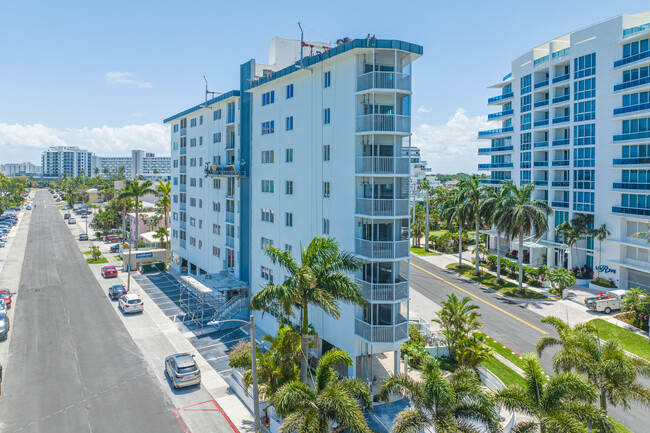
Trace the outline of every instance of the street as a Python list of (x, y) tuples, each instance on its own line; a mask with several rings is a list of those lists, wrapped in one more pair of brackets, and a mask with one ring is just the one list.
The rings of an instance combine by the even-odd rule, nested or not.
[(35, 196), (19, 286), (8, 359), (4, 366), (2, 394), (0, 408), (0, 429), (4, 432), (144, 432), (181, 432), (182, 428), (173, 412), (174, 406), (161, 387), (122, 323), (111, 307), (76, 245), (50, 194), (41, 189)]

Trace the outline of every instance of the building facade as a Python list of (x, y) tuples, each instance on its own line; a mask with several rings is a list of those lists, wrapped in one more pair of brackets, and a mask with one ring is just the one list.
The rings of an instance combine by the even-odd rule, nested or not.
[(30, 176), (40, 175), (41, 171), (41, 167), (33, 164), (29, 162), (24, 162), (22, 163), (7, 163), (1, 165), (1, 170), (4, 175), (8, 177), (23, 176), (21, 175)]
[[(336, 346), (351, 353), (356, 363), (347, 374), (371, 378), (370, 356), (388, 352), (398, 354), (400, 343), (408, 339), (408, 272), (401, 263), (409, 258), (409, 156), (402, 156), (402, 148), (410, 146), (411, 63), (423, 53), (420, 46), (399, 41), (369, 38), (349, 41), (331, 49), (327, 43), (306, 42), (301, 50), (301, 41), (275, 38), (269, 46), (269, 64), (260, 64), (252, 60), (240, 66), (241, 87), (164, 120), (172, 126), (172, 250), (176, 267), (194, 274), (228, 271), (249, 284), (253, 294), (269, 282), (282, 282), (286, 276), (264, 253), (269, 244), (298, 254), (316, 235), (332, 236), (338, 240), (342, 249), (354, 252), (364, 265), (355, 278), (371, 305), (367, 308), (342, 304), (340, 319), (333, 319), (319, 309), (310, 310), (310, 320), (320, 337), (318, 350)], [(278, 323), (269, 314), (257, 317), (261, 327), (273, 334)]]
[(41, 164), (43, 177), (50, 178), (59, 178), (65, 175), (69, 177), (88, 176), (92, 176), (92, 163), (93, 153), (78, 147), (73, 147), (60, 146), (56, 147), (51, 147), (43, 152), (41, 158)]
[[(614, 280), (621, 288), (642, 287), (650, 290), (650, 263), (648, 243), (636, 235), (641, 232), (648, 232), (650, 211), (650, 12), (640, 14), (619, 16), (558, 37), (534, 48), (512, 61), (511, 72), (491, 88), (499, 90), (500, 95), (488, 99), (488, 105), (501, 108), (498, 112), (489, 114), (489, 119), (501, 123), (499, 128), (479, 133), (479, 137), (490, 141), (490, 146), (479, 149), (479, 155), (490, 156), (490, 162), (479, 164), (479, 170), (490, 171), (490, 179), (483, 182), (496, 186), (506, 181), (520, 185), (535, 182), (534, 198), (547, 202), (554, 210), (549, 219), (549, 231), (540, 237), (532, 237), (525, 244), (533, 266), (544, 262), (553, 266), (598, 268), (601, 277)], [(602, 244), (601, 258), (599, 242), (589, 237), (579, 242), (572, 253), (555, 233), (556, 226), (573, 218), (578, 214), (593, 214), (595, 228), (605, 224), (611, 234)]]
[(93, 156), (93, 173), (106, 177), (123, 171), (125, 178), (132, 179), (141, 177), (148, 180), (166, 180), (170, 179), (171, 173), (171, 157), (156, 157), (154, 153), (146, 152), (142, 150), (132, 150), (131, 157), (121, 157), (115, 156), (107, 157)]

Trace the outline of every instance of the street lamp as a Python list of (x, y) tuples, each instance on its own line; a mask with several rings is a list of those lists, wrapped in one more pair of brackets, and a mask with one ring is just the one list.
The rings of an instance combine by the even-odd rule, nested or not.
[(260, 422), (259, 397), (258, 390), (257, 365), (256, 352), (255, 327), (254, 320), (254, 316), (250, 314), (250, 320), (248, 321), (240, 319), (231, 319), (220, 321), (211, 321), (206, 324), (213, 326), (227, 322), (240, 322), (250, 324), (251, 354), (252, 373), (253, 387), (253, 399), (254, 409), (255, 429), (255, 433), (259, 433), (261, 429)]

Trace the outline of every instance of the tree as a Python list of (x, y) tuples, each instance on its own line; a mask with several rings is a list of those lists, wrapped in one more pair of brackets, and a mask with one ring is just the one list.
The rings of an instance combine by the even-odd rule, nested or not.
[(465, 338), (461, 338), (458, 342), (455, 359), (459, 366), (466, 368), (475, 369), (478, 365), (492, 357), (494, 353), (492, 348), (484, 344), (484, 337), (474, 334)]
[(517, 410), (534, 417), (535, 421), (518, 423), (518, 431), (535, 431), (535, 427), (539, 427), (542, 433), (552, 432), (557, 433), (572, 433), (585, 431), (585, 424), (589, 423), (603, 433), (614, 433), (614, 427), (611, 421), (604, 411), (600, 410), (593, 405), (597, 396), (596, 390), (587, 379), (573, 372), (567, 372), (558, 374), (549, 378), (543, 370), (539, 358), (533, 353), (523, 355), (524, 386), (517, 384), (511, 385), (496, 393), (496, 401), (509, 410)]
[(585, 375), (590, 382), (598, 391), (601, 409), (606, 412), (608, 403), (629, 409), (632, 401), (638, 402), (646, 406), (650, 406), (650, 390), (637, 381), (639, 376), (650, 377), (650, 363), (640, 358), (629, 356), (621, 347), (617, 340), (600, 341), (597, 328), (589, 324), (582, 324), (572, 328), (567, 323), (556, 317), (549, 316), (544, 318), (541, 322), (551, 324), (557, 331), (560, 338), (548, 337), (544, 338), (537, 344), (537, 351), (541, 354), (547, 347), (560, 346), (560, 350), (553, 355), (553, 367), (556, 372), (565, 372), (574, 371)]
[(155, 232), (153, 235), (153, 239), (158, 239), (160, 242), (160, 248), (166, 248), (168, 240), (169, 234), (168, 230), (164, 227), (159, 227)]
[(499, 225), (499, 221), (505, 210), (506, 199), (509, 194), (509, 190), (506, 188), (500, 187), (502, 188), (486, 188), (485, 193), (486, 197), (481, 206), (481, 211), (485, 220), (489, 221), (492, 226), (496, 228), (496, 239), (497, 261), (496, 265), (497, 269), (497, 282), (500, 283), (502, 281), (501, 276), (501, 244), (500, 246), (501, 235), (503, 227)]
[(275, 398), (275, 405), (277, 413), (285, 419), (279, 430), (283, 433), (330, 433), (335, 422), (338, 426), (336, 431), (348, 430), (354, 433), (371, 433), (364, 416), (363, 411), (372, 409), (372, 396), (367, 384), (360, 379), (350, 378), (340, 380), (338, 374), (333, 368), (338, 365), (351, 366), (353, 362), (349, 354), (339, 349), (332, 349), (323, 355), (318, 364), (314, 381), (312, 386), (300, 381), (295, 380), (281, 387)]
[(91, 249), (91, 253), (93, 260), (98, 261), (101, 256), (101, 252), (98, 246), (94, 246), (94, 245), (90, 247)]
[(527, 184), (519, 188), (511, 183), (505, 183), (501, 187), (508, 189), (508, 194), (503, 205), (503, 213), (498, 217), (497, 225), (503, 227), (503, 231), (508, 234), (511, 239), (518, 237), (519, 292), (523, 293), (523, 247), (524, 236), (534, 233), (541, 236), (548, 229), (547, 217), (552, 213), (552, 209), (545, 202), (537, 200), (531, 200), (531, 195), (535, 187), (534, 183)]
[(377, 395), (382, 401), (389, 401), (390, 394), (398, 394), (408, 398), (412, 406), (398, 413), (392, 433), (412, 433), (425, 431), (446, 432), (466, 432), (477, 431), (471, 424), (480, 424), (488, 432), (500, 432), (498, 416), (493, 395), (483, 387), (475, 372), (469, 369), (461, 368), (448, 376), (444, 374), (437, 360), (431, 357), (424, 360), (421, 366), (422, 381), (417, 381), (404, 374), (391, 374), (383, 382)]
[(451, 199), (444, 203), (442, 211), (443, 218), (445, 218), (450, 226), (455, 222), (457, 223), (459, 234), (459, 268), (462, 268), (462, 253), (463, 245), (462, 240), (463, 226), (468, 220), (467, 209), (464, 205), (463, 199), (460, 193), (456, 191)]
[(155, 190), (151, 188), (152, 182), (148, 180), (144, 181), (132, 180), (134, 181), (127, 180), (123, 191), (119, 195), (119, 199), (124, 199), (133, 198), (135, 205), (135, 239), (136, 251), (139, 247), (139, 214), (141, 206), (140, 198), (148, 194), (156, 194)]
[(266, 249), (266, 254), (273, 264), (285, 270), (288, 276), (282, 284), (276, 285), (271, 281), (251, 299), (251, 309), (268, 311), (286, 318), (295, 316), (294, 307), (300, 311), (301, 354), (301, 381), (306, 382), (308, 369), (309, 325), (308, 306), (319, 307), (328, 315), (337, 319), (340, 317), (339, 302), (364, 306), (369, 305), (354, 280), (347, 274), (358, 270), (360, 265), (354, 254), (340, 250), (338, 242), (334, 238), (317, 236), (310, 243), (306, 249), (301, 249), (300, 264), (290, 251), (279, 249), (271, 246)]
[(417, 202), (414, 207), (411, 209), (413, 221), (411, 225), (411, 235), (413, 239), (413, 246), (420, 246), (420, 240), (424, 233), (425, 224), (424, 226), (423, 206)]
[(475, 272), (477, 276), (480, 275), (479, 244), (479, 239), (482, 215), (481, 211), (481, 207), (485, 194), (485, 188), (481, 184), (477, 176), (473, 175), (471, 178), (461, 181), (459, 185), (459, 194), (469, 217), (474, 220), (475, 237), (476, 245), (474, 252), (475, 252)]
[(564, 268), (555, 268), (550, 271), (548, 276), (548, 280), (553, 284), (556, 290), (558, 295), (561, 295), (564, 290), (565, 289), (572, 286), (576, 284), (576, 278), (574, 274), (570, 271)]
[(601, 263), (602, 255), (602, 241), (606, 239), (612, 233), (607, 229), (606, 224), (602, 224), (602, 225), (589, 231), (589, 236), (593, 237), (599, 241), (599, 265), (597, 269), (598, 274), (596, 275), (599, 277)]
[(419, 186), (418, 185), (418, 189), (426, 194), (425, 199), (425, 229), (424, 227), (425, 235), (425, 251), (429, 252), (429, 238), (430, 226), (429, 215), (430, 199), (431, 187), (427, 177), (424, 177)]
[(456, 354), (456, 350), (460, 340), (469, 338), (471, 334), (482, 326), (480, 320), (481, 316), (478, 312), (479, 306), (475, 304), (469, 304), (473, 301), (470, 297), (465, 297), (461, 300), (453, 293), (447, 293), (447, 300), (442, 303), (442, 309), (436, 312), (437, 318), (432, 320), (441, 326), (442, 332), (449, 347), (450, 356), (455, 359)]
[(166, 181), (160, 180), (155, 190), (162, 196), (157, 200), (157, 205), (162, 216), (164, 220), (165, 228), (169, 228), (168, 214), (170, 209), (171, 203), (171, 181)]
[[(576, 245), (580, 238), (579, 234), (570, 222), (566, 221), (556, 227), (556, 234), (562, 238), (564, 243), (568, 246), (573, 256), (573, 247)], [(577, 258), (577, 252), (576, 255)]]

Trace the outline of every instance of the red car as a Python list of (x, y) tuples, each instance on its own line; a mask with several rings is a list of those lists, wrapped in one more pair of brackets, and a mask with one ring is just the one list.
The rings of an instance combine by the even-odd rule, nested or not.
[(7, 308), (11, 308), (12, 299), (12, 295), (9, 289), (0, 289), (0, 302), (4, 303), (7, 307)]
[(122, 236), (118, 235), (107, 235), (104, 237), (104, 241), (105, 243), (120, 242), (122, 241)]
[(101, 273), (104, 278), (117, 277), (118, 275), (117, 269), (113, 266), (105, 266), (101, 268)]

